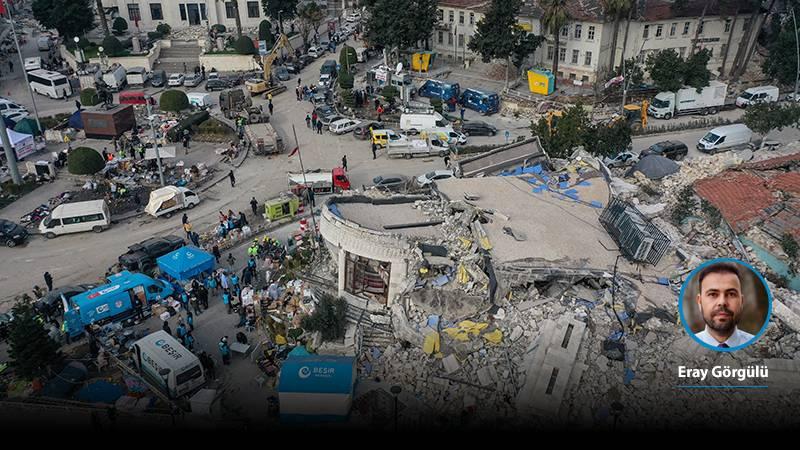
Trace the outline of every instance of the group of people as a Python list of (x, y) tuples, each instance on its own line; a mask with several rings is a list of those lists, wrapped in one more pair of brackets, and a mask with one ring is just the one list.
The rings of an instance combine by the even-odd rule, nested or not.
[(242, 228), (248, 225), (247, 217), (244, 213), (240, 211), (237, 216), (232, 210), (228, 210), (228, 213), (226, 214), (219, 210), (219, 224), (216, 231), (217, 236), (224, 239), (228, 234), (231, 231), (238, 228)]

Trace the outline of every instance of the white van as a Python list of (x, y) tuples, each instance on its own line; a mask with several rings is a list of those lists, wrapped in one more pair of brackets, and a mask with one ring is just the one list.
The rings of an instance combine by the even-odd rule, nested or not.
[(698, 150), (705, 153), (713, 154), (734, 149), (749, 148), (755, 147), (751, 142), (753, 132), (745, 124), (733, 124), (712, 129), (702, 138), (698, 141), (697, 146)]
[(51, 49), (52, 45), (52, 41), (50, 36), (42, 36), (37, 39), (37, 47), (39, 51), (48, 51)]
[(126, 76), (127, 84), (135, 86), (144, 86), (150, 77), (150, 73), (143, 67), (134, 67), (126, 71)]
[(770, 103), (778, 101), (779, 93), (779, 89), (774, 86), (759, 86), (746, 89), (736, 100), (736, 106), (743, 108), (756, 103)]
[(400, 129), (406, 131), (410, 134), (416, 134), (422, 130), (442, 127), (446, 127), (448, 123), (441, 114), (435, 112), (432, 114), (402, 114), (400, 118)]
[(467, 137), (463, 134), (454, 130), (448, 126), (449, 127), (434, 128), (422, 130), (420, 134), (422, 139), (424, 139), (429, 135), (437, 138), (445, 142), (450, 145), (465, 145), (467, 142)]
[(165, 331), (159, 330), (144, 337), (133, 344), (132, 350), (134, 363), (140, 374), (150, 382), (160, 388), (171, 398), (177, 398), (191, 393), (205, 384), (205, 378), (203, 368), (198, 357), (182, 345), (178, 341)]
[(57, 72), (41, 69), (32, 71), (27, 74), (29, 84), (32, 90), (38, 94), (47, 96), (54, 99), (68, 97), (74, 93), (67, 77)]
[(62, 204), (53, 209), (49, 215), (40, 223), (39, 228), (40, 233), (51, 239), (59, 235), (64, 234), (88, 231), (93, 231), (98, 233), (110, 227), (111, 223), (111, 215), (107, 203), (103, 200), (88, 201)]
[(114, 63), (107, 71), (103, 72), (102, 79), (108, 86), (111, 91), (116, 92), (120, 91), (127, 83), (127, 74), (126, 69), (122, 66)]
[(38, 57), (30, 57), (24, 59), (24, 70), (27, 72), (35, 70), (38, 70), (42, 68), (42, 58), (37, 56)]
[(212, 96), (208, 93), (198, 92), (191, 92), (186, 94), (190, 105), (197, 107), (209, 107), (213, 104), (213, 100)]

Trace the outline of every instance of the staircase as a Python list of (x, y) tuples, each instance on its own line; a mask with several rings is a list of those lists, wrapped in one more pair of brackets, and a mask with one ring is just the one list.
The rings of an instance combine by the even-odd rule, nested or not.
[[(158, 61), (155, 65), (155, 69), (164, 70), (168, 75), (172, 73), (184, 73), (184, 62), (186, 67), (186, 73), (192, 73), (195, 66), (199, 66), (199, 56), (202, 50), (196, 41), (180, 41), (172, 40), (171, 47), (161, 49)], [(210, 68), (205, 69), (210, 70)]]
[[(360, 339), (360, 348), (371, 347), (375, 347), (384, 348), (394, 343), (395, 341), (391, 325), (373, 322), (370, 318), (371, 313), (348, 302), (346, 314), (346, 318), (349, 323), (356, 325), (359, 329), (361, 334)], [(387, 319), (390, 316), (386, 315)]]

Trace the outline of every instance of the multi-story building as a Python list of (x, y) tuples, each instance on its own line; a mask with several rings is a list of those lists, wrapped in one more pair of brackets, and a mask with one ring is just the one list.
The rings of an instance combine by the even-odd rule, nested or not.
[[(111, 8), (112, 16), (121, 16), (129, 22), (129, 27), (133, 28), (137, 23), (140, 30), (145, 31), (153, 30), (159, 23), (166, 23), (175, 29), (185, 28), (189, 26), (222, 24), (228, 27), (235, 27), (236, 23), (234, 2), (218, 0), (114, 0), (105, 0), (104, 5), (107, 11)], [(243, 27), (256, 27), (263, 20), (268, 18), (264, 13), (260, 0), (238, 0), (239, 15)], [(116, 14), (112, 12), (116, 9)]]
[(438, 22), (431, 38), (434, 50), (449, 60), (454, 61), (474, 60), (477, 56), (467, 48), (468, 44), (475, 32), (477, 23), (481, 20), (490, 2), (489, 0), (439, 0)]

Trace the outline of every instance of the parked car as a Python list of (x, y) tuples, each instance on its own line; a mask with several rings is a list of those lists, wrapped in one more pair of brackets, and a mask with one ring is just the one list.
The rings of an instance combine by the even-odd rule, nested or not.
[(453, 177), (453, 172), (450, 170), (442, 169), (438, 169), (419, 176), (416, 179), (418, 186), (426, 186), (437, 180), (445, 179)]
[(342, 119), (344, 119), (345, 118), (337, 114), (335, 114), (331, 116), (319, 116), (318, 121), (322, 122), (323, 126), (323, 128), (329, 128), (332, 123)]
[(498, 132), (497, 128), (492, 125), (486, 123), (481, 121), (468, 121), (463, 123), (461, 128), (461, 132), (467, 136), (495, 136)]
[(63, 307), (62, 296), (68, 300), (72, 297), (97, 287), (97, 284), (79, 284), (77, 285), (68, 285), (55, 288), (40, 299), (36, 301), (35, 305), (38, 310), (47, 314), (51, 317), (57, 317), (63, 315)]
[(0, 112), (5, 116), (11, 113), (24, 112), (28, 112), (25, 107), (18, 104), (14, 101), (10, 99), (4, 97), (0, 97)]
[(624, 167), (635, 164), (639, 160), (639, 155), (629, 151), (624, 151), (612, 157), (610, 156), (604, 158), (603, 162), (607, 167), (611, 168), (620, 167)]
[(128, 251), (117, 258), (121, 266), (128, 270), (146, 272), (156, 267), (156, 260), (157, 258), (184, 246), (185, 242), (183, 238), (173, 235), (161, 237), (153, 237), (128, 247)]
[(315, 108), (314, 110), (319, 118), (336, 116), (337, 114), (334, 108), (329, 105), (322, 105)]
[(174, 73), (169, 76), (168, 82), (168, 86), (173, 87), (178, 87), (183, 85), (185, 78), (184, 74), (180, 73)]
[(203, 81), (203, 77), (202, 73), (190, 73), (184, 77), (183, 85), (186, 87), (195, 87), (199, 85)]
[(167, 81), (166, 72), (162, 70), (154, 70), (151, 74), (151, 78), (150, 80), (151, 86), (156, 87), (163, 87)]
[(286, 67), (282, 66), (280, 66), (274, 69), (274, 75), (278, 80), (283, 81), (288, 81), (292, 78), (289, 72)]
[(306, 67), (313, 62), (316, 58), (311, 56), (307, 54), (303, 54), (297, 58), (297, 62), (303, 67)]
[(325, 54), (325, 47), (319, 46), (313, 46), (308, 49), (307, 55), (313, 59), (317, 59)]
[(688, 154), (688, 148), (686, 144), (678, 141), (663, 141), (652, 145), (646, 149), (643, 150), (640, 155), (642, 157), (650, 155), (659, 155), (673, 160), (680, 161)]
[(390, 174), (375, 177), (373, 180), (374, 188), (385, 191), (396, 192), (404, 191), (409, 179), (405, 176), (397, 174)]
[(353, 119), (341, 119), (330, 123), (329, 127), (331, 132), (335, 134), (345, 134), (349, 132), (354, 130), (361, 122)]
[(332, 86), (333, 79), (331, 74), (321, 74), (318, 83), (318, 87), (319, 87), (323, 89), (328, 89)]
[(353, 129), (353, 135), (358, 139), (362, 140), (366, 140), (370, 139), (370, 128), (377, 130), (382, 129), (386, 126), (381, 122), (371, 121), (369, 122), (361, 123)]
[(216, 78), (218, 79), (209, 79), (206, 83), (205, 90), (208, 91), (223, 90), (228, 89), (232, 87), (228, 81), (222, 79)]
[(23, 227), (13, 222), (4, 219), (0, 219), (0, 241), (6, 246), (10, 248), (20, 244), (24, 243), (28, 236), (27, 230)]
[(284, 64), (284, 68), (291, 74), (298, 74), (302, 71), (301, 70), (303, 67), (301, 63), (299, 61), (295, 60), (296, 61), (287, 62)]

